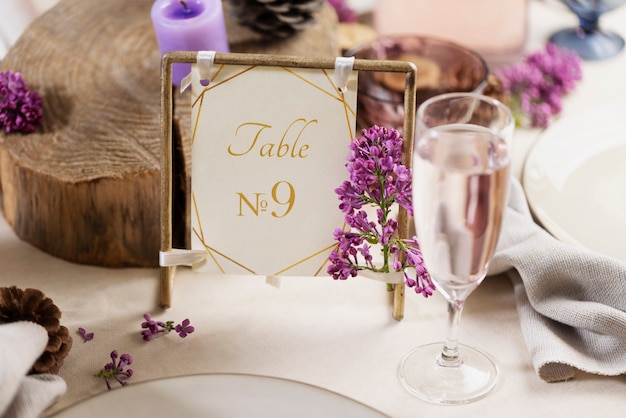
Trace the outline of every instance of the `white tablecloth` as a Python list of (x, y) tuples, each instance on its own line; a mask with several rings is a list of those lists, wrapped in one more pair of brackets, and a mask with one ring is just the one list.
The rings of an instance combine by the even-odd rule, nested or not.
[[(397, 376), (398, 361), (414, 346), (443, 339), (446, 323), (446, 305), (440, 294), (426, 300), (408, 290), (404, 320), (396, 321), (391, 318), (391, 300), (383, 284), (365, 279), (336, 282), (327, 277), (284, 278), (280, 288), (269, 286), (262, 277), (203, 276), (181, 267), (176, 276), (172, 308), (164, 312), (158, 308), (159, 274), (158, 269), (112, 269), (72, 264), (49, 255), (20, 240), (2, 218), (0, 224), (0, 285), (38, 288), (51, 297), (63, 312), (62, 322), (76, 339), (60, 373), (68, 385), (68, 391), (51, 409), (50, 414), (107, 390), (103, 381), (93, 376), (108, 362), (110, 350), (133, 354), (135, 374), (130, 384), (162, 377), (215, 372), (249, 373), (286, 378), (323, 387), (359, 401), (394, 417), (527, 416), (622, 417), (626, 408), (626, 377), (606, 378), (579, 373), (574, 380), (555, 384), (544, 383), (535, 373), (522, 338), (511, 285), (508, 280), (501, 277), (489, 277), (468, 300), (460, 331), (461, 341), (484, 349), (496, 358), (503, 377), (493, 394), (475, 403), (458, 406), (432, 406), (411, 396), (400, 385)], [(608, 96), (625, 93), (626, 52), (611, 61), (584, 64), (584, 81), (566, 101), (564, 115), (586, 107)], [(531, 1), (529, 50), (539, 48), (553, 29), (576, 23), (576, 19), (552, 2)], [(142, 341), (140, 325), (147, 311), (157, 319), (178, 321), (189, 318), (197, 331), (185, 339), (171, 335), (148, 342)], [(516, 174), (520, 175), (525, 154), (540, 134), (538, 129), (518, 132)], [(626, 35), (626, 11), (625, 7), (606, 16), (602, 23)], [(84, 343), (76, 332), (79, 326), (96, 334), (92, 341)]]
[[(456, 407), (433, 406), (412, 397), (401, 387), (396, 374), (398, 363), (404, 354), (417, 345), (438, 340), (444, 336), (446, 317), (445, 303), (439, 294), (428, 300), (413, 294), (407, 294), (405, 318), (399, 322), (392, 319), (389, 297), (383, 284), (366, 279), (336, 282), (329, 278), (284, 278), (279, 289), (268, 285), (259, 277), (206, 277), (181, 268), (177, 274), (172, 308), (164, 312), (158, 309), (158, 272), (154, 269), (128, 269), (116, 270), (71, 264), (48, 255), (17, 239), (5, 222), (0, 222), (0, 262), (3, 267), (2, 283), (42, 289), (63, 311), (62, 323), (74, 333), (75, 343), (60, 373), (68, 385), (68, 391), (53, 408), (52, 412), (106, 391), (104, 380), (93, 377), (108, 361), (109, 352), (114, 349), (134, 356), (132, 383), (161, 377), (214, 372), (250, 373), (287, 378), (323, 387), (362, 402), (394, 417), (433, 416), (592, 416), (621, 417), (626, 407), (626, 377), (602, 378), (580, 374), (573, 381), (548, 385), (535, 374), (521, 334), (511, 286), (507, 279), (489, 277), (468, 300), (460, 333), (463, 342), (481, 347), (496, 358), (502, 371), (502, 381), (494, 393), (479, 402)], [(172, 334), (149, 342), (142, 341), (140, 324), (146, 311), (158, 319), (180, 321), (188, 317), (197, 331), (183, 340)], [(96, 334), (92, 341), (84, 343), (76, 331), (80, 326)]]

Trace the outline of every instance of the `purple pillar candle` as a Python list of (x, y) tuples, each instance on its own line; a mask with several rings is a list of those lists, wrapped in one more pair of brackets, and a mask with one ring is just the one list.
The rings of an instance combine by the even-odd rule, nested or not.
[[(206, 51), (229, 52), (229, 45), (226, 32), (222, 4), (222, 0), (155, 0), (151, 12), (152, 22), (161, 54), (172, 51)], [(174, 63), (172, 70), (172, 84), (179, 86), (181, 81), (191, 70), (191, 64)]]

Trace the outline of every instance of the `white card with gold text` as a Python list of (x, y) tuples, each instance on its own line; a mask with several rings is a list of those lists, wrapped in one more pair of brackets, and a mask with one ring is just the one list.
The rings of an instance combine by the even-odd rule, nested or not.
[(338, 208), (339, 201), (334, 191), (348, 176), (345, 166), (349, 143), (354, 137), (355, 125), (357, 72), (350, 72), (346, 93), (340, 93), (334, 81), (334, 70), (285, 67), (224, 65), (214, 64), (211, 82), (206, 86), (201, 83), (197, 67), (192, 67), (192, 193), (191, 197), (192, 249), (207, 250), (208, 259), (194, 269), (205, 272), (278, 276), (310, 276), (326, 274), (327, 258), (336, 243), (333, 238), (334, 228), (343, 227), (343, 214)]

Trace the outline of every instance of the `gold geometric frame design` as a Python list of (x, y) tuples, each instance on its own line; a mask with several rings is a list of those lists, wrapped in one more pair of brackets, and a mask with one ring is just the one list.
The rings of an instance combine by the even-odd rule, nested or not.
[[(161, 62), (161, 193), (160, 231), (161, 239), (160, 252), (170, 252), (173, 248), (172, 230), (173, 226), (173, 204), (172, 181), (174, 174), (172, 160), (174, 145), (172, 135), (173, 109), (172, 63), (196, 63), (197, 52), (188, 52), (176, 51), (163, 54)], [(354, 59), (352, 70), (356, 71), (368, 71), (405, 73), (403, 143), (403, 164), (411, 169), (416, 105), (416, 83), (417, 71), (414, 64), (404, 61)], [(333, 70), (337, 61), (333, 58), (314, 58), (297, 56), (235, 53), (215, 53), (214, 64), (265, 66), (322, 69)], [(160, 266), (160, 304), (164, 309), (171, 306), (176, 266)], [(404, 284), (394, 285), (392, 317), (400, 321), (404, 314)], [(408, 237), (410, 221), (405, 209), (399, 207), (398, 218), (398, 233), (400, 237)]]
[[(278, 71), (290, 79), (309, 88), (308, 99), (314, 94), (319, 94), (322, 100), (327, 101), (324, 107), (338, 113), (340, 107), (345, 117), (345, 123), (340, 124), (345, 131), (345, 137), (354, 140), (355, 136), (355, 126), (356, 108), (349, 103), (336, 84), (338, 80), (333, 81), (331, 75), (325, 70), (314, 69), (315, 73), (310, 73), (308, 69), (288, 67), (274, 67), (249, 65), (243, 66), (233, 66), (229, 69), (224, 65), (215, 64), (209, 85), (203, 87), (201, 92), (192, 98), (192, 112), (194, 116), (191, 142), (192, 146), (196, 143), (198, 124), (205, 100), (205, 96), (211, 92), (233, 84), (253, 72), (270, 70), (271, 74), (261, 74), (260, 79), (267, 79)], [(241, 251), (236, 256), (210, 242), (208, 236), (204, 234), (202, 215), (201, 204), (196, 197), (196, 192), (191, 188), (191, 216), (197, 225), (191, 227), (191, 233), (197, 244), (207, 252), (206, 265), (222, 274), (229, 270), (238, 270), (244, 274), (259, 275), (258, 266), (249, 263), (252, 251)], [(278, 277), (287, 275), (304, 265), (309, 265), (314, 276), (319, 276), (328, 262), (327, 253), (337, 246), (337, 242), (328, 234), (328, 240), (290, 258), (282, 252), (280, 258), (272, 261), (273, 270), (267, 272), (268, 277)], [(240, 206), (243, 201), (247, 208), (258, 216), (258, 202), (252, 202), (240, 193)], [(307, 121), (305, 118), (299, 117), (288, 126), (314, 125), (318, 123), (317, 119)], [(290, 196), (295, 193), (293, 185), (289, 184)], [(336, 155), (343, 163), (346, 155)], [(281, 88), (285, 79), (279, 78)], [(336, 208), (336, 197), (333, 201), (333, 208)], [(337, 166), (344, 172), (342, 164)], [(214, 219), (215, 215), (212, 211), (210, 216)], [(249, 91), (246, 87), (241, 91)], [(272, 194), (277, 190), (273, 187)], [(206, 191), (200, 190), (201, 195)], [(335, 212), (338, 217), (340, 212)], [(326, 191), (332, 191), (331, 187)], [(210, 204), (214, 204), (213, 198)], [(333, 229), (337, 223), (333, 223)]]

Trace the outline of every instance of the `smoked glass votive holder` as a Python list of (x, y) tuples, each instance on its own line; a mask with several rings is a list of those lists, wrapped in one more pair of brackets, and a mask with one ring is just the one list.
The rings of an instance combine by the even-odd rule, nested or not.
[[(413, 62), (417, 66), (416, 97), (416, 108), (427, 99), (439, 94), (453, 92), (467, 92), (482, 93), (488, 82), (489, 70), (487, 64), (480, 54), (462, 45), (443, 39), (413, 35), (382, 36), (370, 42), (356, 46), (345, 53), (346, 56), (353, 56), (357, 59), (388, 60), (397, 60)], [(376, 125), (397, 129), (402, 134), (404, 119), (404, 99), (405, 73), (375, 72), (359, 72), (357, 107), (357, 121), (361, 129)]]

